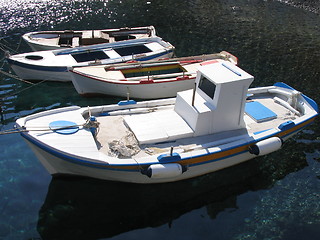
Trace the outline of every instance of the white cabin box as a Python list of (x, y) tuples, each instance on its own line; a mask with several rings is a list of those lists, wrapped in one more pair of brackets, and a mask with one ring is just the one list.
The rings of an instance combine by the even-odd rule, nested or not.
[(206, 65), (199, 67), (196, 80), (196, 90), (189, 90), (178, 93), (176, 99), (175, 110), (188, 124), (194, 132), (194, 136), (198, 136), (215, 133), (223, 131), (240, 129), (245, 127), (244, 118), (244, 112), (248, 89), (254, 78), (249, 74), (231, 63), (225, 62), (218, 62)]

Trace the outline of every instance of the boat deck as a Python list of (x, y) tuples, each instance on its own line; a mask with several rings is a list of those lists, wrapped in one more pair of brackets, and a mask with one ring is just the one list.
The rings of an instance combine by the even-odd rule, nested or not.
[[(291, 111), (279, 104), (275, 103), (273, 98), (261, 96), (247, 101), (247, 103), (258, 102), (264, 106), (261, 110), (263, 116), (270, 113), (263, 114), (267, 109), (277, 115), (265, 120), (259, 121), (255, 120), (246, 113), (244, 117), (246, 128), (236, 130), (217, 133), (203, 136), (193, 137), (193, 131), (179, 115), (173, 111), (173, 104), (170, 110), (167, 108), (152, 109), (153, 112), (147, 116), (142, 113), (134, 114), (110, 116), (101, 116), (97, 118), (100, 123), (100, 130), (97, 136), (97, 140), (99, 151), (111, 156), (120, 155), (124, 153), (122, 157), (140, 157), (169, 152), (171, 147), (174, 147), (176, 152), (182, 151), (183, 152), (201, 148), (210, 142), (210, 147), (224, 143), (230, 142), (245, 137), (249, 140), (251, 136), (270, 129), (275, 128), (285, 121), (294, 120), (295, 116)], [(167, 119), (171, 119), (169, 125)]]

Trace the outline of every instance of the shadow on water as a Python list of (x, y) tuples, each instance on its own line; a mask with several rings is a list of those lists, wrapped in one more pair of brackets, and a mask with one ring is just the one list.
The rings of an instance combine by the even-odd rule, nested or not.
[(293, 164), (288, 165), (286, 160), (266, 162), (264, 158), (258, 158), (248, 162), (210, 174), (184, 181), (164, 184), (154, 184), (148, 185), (114, 182), (78, 177), (68, 177), (64, 176), (54, 177), (50, 183), (46, 199), (39, 213), (38, 226), (38, 231), (43, 239), (98, 239), (112, 237), (132, 230), (150, 227), (158, 227), (165, 224), (170, 228), (172, 223), (182, 215), (198, 208), (206, 207), (207, 214), (211, 220), (215, 219), (219, 213), (227, 209), (237, 209), (237, 199), (242, 193), (270, 188), (277, 179), (281, 179), (291, 172), (299, 170), (306, 166), (306, 161), (302, 157)]

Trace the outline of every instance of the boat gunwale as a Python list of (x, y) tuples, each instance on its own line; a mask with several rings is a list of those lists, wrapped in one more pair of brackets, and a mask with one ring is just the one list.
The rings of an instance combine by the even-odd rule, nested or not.
[(159, 80), (152, 78), (152, 75), (148, 80), (148, 76), (141, 77), (140, 79), (130, 80), (130, 78), (119, 79), (113, 80), (105, 78), (99, 77), (93, 75), (87, 74), (71, 69), (70, 68), (70, 72), (92, 80), (111, 84), (126, 85), (133, 85), (152, 84), (169, 83), (182, 81), (191, 80), (195, 80), (196, 76), (194, 76), (188, 77), (193, 74), (191, 72), (190, 74), (186, 72), (185, 73), (181, 72), (178, 76), (172, 77), (165, 80)]

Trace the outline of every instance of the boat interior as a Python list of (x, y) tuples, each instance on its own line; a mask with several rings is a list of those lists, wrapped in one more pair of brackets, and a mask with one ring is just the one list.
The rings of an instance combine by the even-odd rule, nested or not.
[(208, 61), (204, 56), (204, 59), (198, 58), (182, 60), (175, 60), (159, 62), (141, 63), (141, 62), (123, 65), (122, 64), (101, 66), (79, 67), (73, 69), (75, 73), (79, 73), (90, 76), (95, 76), (102, 80), (111, 80), (118, 81), (116, 80), (138, 81), (143, 82), (146, 78), (148, 82), (149, 80), (158, 81), (171, 80), (175, 78), (178, 80), (183, 80), (187, 78), (195, 78), (198, 67), (209, 62), (218, 62), (219, 56), (216, 56), (208, 57)]
[[(40, 43), (42, 42), (48, 44), (49, 41), (51, 45), (55, 45), (73, 47), (84, 46), (96, 44), (109, 43), (133, 39), (144, 38), (150, 37), (150, 32), (146, 30), (145, 32), (139, 31), (136, 32), (123, 30), (115, 31), (98, 30), (82, 31), (81, 32), (69, 30), (70, 31), (66, 31), (56, 34), (45, 33), (43, 34), (39, 33), (31, 37), (35, 39)], [(50, 35), (50, 38), (46, 37)]]
[[(96, 141), (99, 151), (110, 156), (116, 156), (121, 158), (142, 157), (156, 154), (169, 153), (173, 146), (175, 152), (187, 152), (207, 148), (211, 148), (234, 142), (243, 139), (249, 140), (255, 135), (273, 128), (277, 128), (282, 122), (293, 120), (297, 118), (298, 114), (275, 100), (280, 95), (267, 93), (262, 93), (246, 98), (245, 109), (243, 116), (245, 127), (228, 131), (224, 131), (206, 135), (194, 136), (194, 131), (188, 124), (174, 109), (175, 105), (173, 104), (158, 107), (146, 108), (141, 108), (134, 110), (129, 110), (110, 112), (107, 117), (103, 114), (97, 117), (99, 124), (99, 130), (96, 137)], [(113, 126), (112, 130), (109, 126)]]

